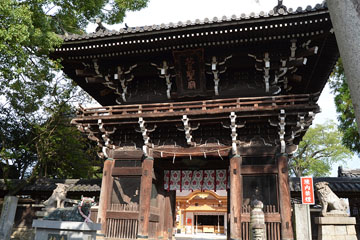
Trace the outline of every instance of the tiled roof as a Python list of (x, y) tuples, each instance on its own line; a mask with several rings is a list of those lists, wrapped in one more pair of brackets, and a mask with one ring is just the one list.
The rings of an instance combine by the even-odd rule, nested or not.
[[(69, 192), (100, 192), (101, 184), (101, 179), (88, 179), (90, 180), (82, 179), (39, 179), (33, 184), (25, 186), (26, 187), (22, 190), (25, 191), (48, 191), (52, 192), (56, 187), (56, 183), (61, 183), (70, 185)], [(0, 191), (6, 191), (7, 189), (5, 183), (3, 179), (0, 179)], [(21, 180), (10, 180), (13, 184), (17, 184), (21, 182)]]
[(258, 14), (253, 13), (253, 12), (248, 15), (244, 13), (237, 15), (233, 15), (230, 17), (223, 16), (222, 18), (215, 17), (211, 19), (207, 18), (203, 20), (198, 19), (194, 21), (189, 20), (184, 22), (172, 23), (156, 25), (136, 27), (122, 28), (118, 31), (112, 30), (100, 30), (93, 33), (80, 35), (74, 34), (63, 36), (65, 42), (93, 39), (100, 38), (130, 34), (149, 32), (165, 30), (170, 29), (181, 29), (186, 27), (195, 26), (210, 26), (213, 24), (230, 23), (255, 19), (268, 18), (286, 15), (293, 15), (300, 14), (309, 13), (321, 10), (327, 10), (327, 6), (325, 1), (321, 4), (317, 4), (313, 7), (309, 5), (304, 9), (300, 7), (295, 10), (290, 8), (286, 10), (282, 8), (277, 11), (271, 10), (267, 13), (263, 12), (263, 11)]
[[(331, 189), (335, 192), (360, 193), (360, 178), (356, 179), (357, 178), (345, 177), (317, 177), (319, 178), (314, 178), (314, 184), (318, 182), (322, 182), (323, 181), (328, 182)], [(290, 191), (293, 192), (299, 192), (301, 191), (300, 182), (300, 178), (297, 178), (293, 177), (291, 178), (290, 179)]]
[(356, 178), (360, 178), (360, 169), (344, 169), (341, 167), (339, 167), (338, 170), (338, 177), (347, 177)]

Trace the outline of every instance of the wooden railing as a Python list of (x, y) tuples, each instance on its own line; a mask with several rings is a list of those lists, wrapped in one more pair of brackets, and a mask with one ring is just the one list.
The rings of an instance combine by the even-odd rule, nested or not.
[(272, 96), (258, 97), (236, 98), (211, 100), (167, 103), (147, 104), (121, 105), (104, 107), (88, 108), (78, 108), (78, 118), (97, 117), (101, 116), (103, 118), (110, 117), (108, 118), (115, 117), (120, 118), (146, 116), (156, 115), (158, 117), (169, 115), (181, 115), (185, 113), (190, 115), (192, 114), (198, 114), (202, 112), (211, 113), (237, 111), (251, 111), (265, 109), (282, 109), (291, 108), (297, 105), (309, 105), (309, 102), (315, 102), (319, 96), (319, 93), (314, 94), (300, 94), (294, 95)]
[(108, 210), (108, 211), (127, 212), (138, 212), (139, 210), (139, 205), (136, 203), (132, 203), (134, 204), (111, 204)]
[[(280, 214), (277, 210), (276, 206), (274, 205), (265, 205), (263, 210), (265, 214), (265, 220), (266, 228), (267, 240), (281, 240), (280, 235), (280, 229), (281, 225), (280, 218)], [(250, 240), (250, 213), (251, 209), (250, 205), (243, 205), (242, 210), (241, 218), (242, 224), (241, 229), (242, 227), (242, 239), (245, 240)]]
[(106, 239), (136, 239), (138, 228), (138, 216), (139, 206), (136, 202), (132, 204), (111, 204), (107, 210), (106, 225), (106, 230), (105, 235)]
[(113, 219), (107, 218), (106, 227), (106, 232), (105, 234), (106, 238), (115, 239), (136, 239), (138, 228), (138, 220), (136, 219)]

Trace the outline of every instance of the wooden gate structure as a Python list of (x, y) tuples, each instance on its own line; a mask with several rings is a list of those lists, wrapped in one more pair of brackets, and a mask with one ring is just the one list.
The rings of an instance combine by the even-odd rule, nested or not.
[[(226, 170), (228, 193), (228, 238), (249, 240), (249, 204), (254, 198), (263, 201), (267, 228), (267, 235), (270, 240), (293, 239), (287, 161), (310, 125), (319, 108), (316, 102), (339, 55), (327, 7), (323, 5), (292, 10), (280, 4), (268, 13), (235, 16), (130, 28), (111, 31), (101, 28), (95, 33), (80, 35), (71, 35), (64, 37), (64, 43), (51, 54), (53, 58), (61, 58), (65, 73), (103, 106), (94, 108), (79, 108), (77, 117), (72, 122), (91, 139), (97, 142), (102, 150), (98, 155), (106, 159), (104, 165), (98, 220), (102, 225), (102, 230), (107, 239), (171, 239), (173, 232), (175, 204), (175, 190), (187, 183), (181, 180), (166, 189), (164, 185), (164, 172), (183, 171)], [(200, 179), (201, 188), (207, 183)], [(213, 185), (218, 182), (215, 173)]]

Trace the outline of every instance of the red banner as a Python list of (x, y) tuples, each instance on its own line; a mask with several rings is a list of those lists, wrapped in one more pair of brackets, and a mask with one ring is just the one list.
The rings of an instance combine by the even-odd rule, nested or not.
[(313, 185), (313, 178), (311, 177), (301, 177), (301, 190), (302, 200), (302, 204), (315, 204), (314, 190)]

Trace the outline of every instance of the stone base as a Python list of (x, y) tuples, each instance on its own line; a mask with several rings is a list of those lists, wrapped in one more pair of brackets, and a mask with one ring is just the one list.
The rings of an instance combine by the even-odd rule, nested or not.
[(101, 224), (79, 222), (63, 221), (39, 220), (33, 220), (33, 227), (36, 228), (35, 240), (59, 239), (64, 238), (62, 239), (69, 240), (76, 240), (80, 239), (89, 240), (96, 240), (96, 232), (101, 229)]
[(319, 225), (318, 228), (318, 240), (358, 240), (355, 229), (356, 219), (353, 217), (319, 217), (315, 218), (315, 223)]

